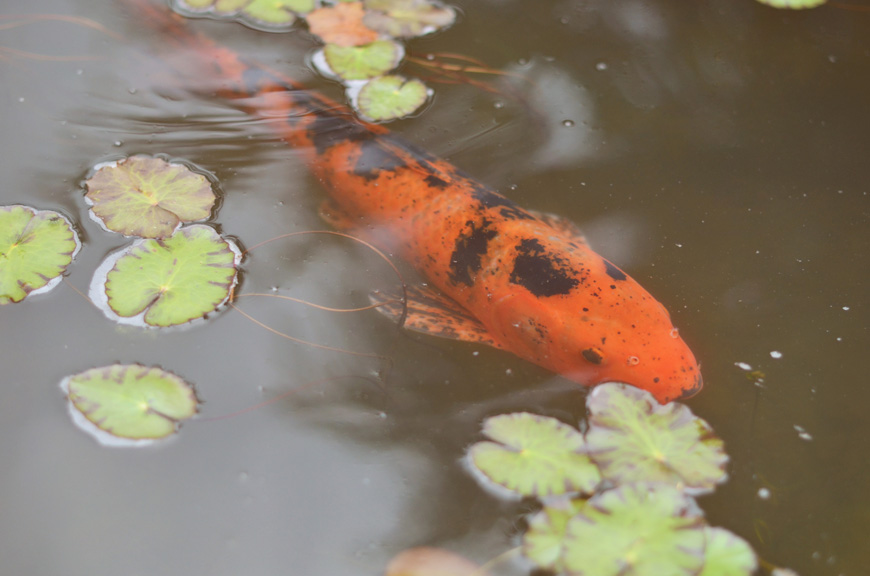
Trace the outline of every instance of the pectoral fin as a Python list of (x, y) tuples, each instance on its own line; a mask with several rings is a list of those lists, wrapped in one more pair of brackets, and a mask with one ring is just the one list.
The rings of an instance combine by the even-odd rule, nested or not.
[(380, 291), (370, 294), (371, 303), (379, 305), (378, 310), (386, 316), (397, 322), (402, 318), (403, 312), (407, 309), (404, 322), (404, 328), (435, 336), (484, 344), (498, 348), (502, 347), (495, 342), (483, 325), (455, 302), (427, 287), (409, 286), (407, 290), (407, 306), (403, 305), (401, 291)]

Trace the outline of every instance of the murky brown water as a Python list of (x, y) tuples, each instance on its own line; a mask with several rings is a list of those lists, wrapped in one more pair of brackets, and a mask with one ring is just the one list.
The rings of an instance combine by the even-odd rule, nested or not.
[[(724, 437), (732, 460), (731, 481), (702, 503), (711, 521), (743, 535), (766, 559), (810, 575), (864, 574), (870, 561), (870, 432), (867, 383), (870, 171), (870, 114), (870, 14), (830, 7), (799, 13), (777, 12), (750, 1), (499, 1), (459, 3), (465, 15), (453, 30), (412, 44), (411, 50), (459, 52), (532, 79), (519, 96), (486, 94), (468, 86), (440, 86), (427, 113), (394, 129), (529, 207), (574, 218), (600, 252), (616, 261), (665, 303), (703, 364), (707, 388), (689, 404)], [(159, 334), (115, 327), (67, 285), (47, 295), (0, 309), (0, 558), (9, 574), (380, 574), (389, 557), (409, 545), (444, 545), (483, 562), (512, 546), (518, 509), (491, 500), (461, 470), (458, 461), (485, 415), (522, 408), (572, 419), (582, 413), (583, 394), (549, 374), (501, 352), (397, 332), (375, 313), (336, 315), (295, 306), (243, 300), (244, 309), (297, 337), (391, 356), (396, 363), (385, 390), (366, 381), (378, 362), (315, 350), (280, 339), (231, 311), (194, 330)], [(67, 280), (82, 291), (103, 255), (121, 243), (87, 219), (78, 184), (91, 164), (120, 154), (162, 152), (189, 160), (217, 174), (226, 196), (216, 221), (247, 246), (285, 232), (323, 228), (316, 214), (322, 194), (293, 152), (247, 118), (215, 101), (187, 96), (147, 54), (159, 38), (127, 18), (117, 2), (12, 0), (2, 12), (87, 16), (123, 36), (121, 41), (84, 26), (48, 21), (0, 31), (0, 47), (82, 59), (44, 62), (0, 51), (1, 201), (61, 210), (77, 221), (87, 243)], [(224, 415), (321, 378), (351, 375), (235, 418), (187, 424), (176, 441), (155, 450), (103, 450), (69, 422), (57, 383), (68, 373), (116, 361), (160, 364), (196, 383), (206, 417)], [(378, 259), (343, 241), (308, 236), (258, 250), (247, 263), (243, 291), (290, 288), (293, 295), (337, 306), (362, 305), (369, 289), (390, 283), (390, 272)], [(268, 35), (227, 24), (199, 22), (195, 25), (244, 53), (306, 77), (303, 58), (312, 45), (303, 34)], [(765, 372), (763, 388), (756, 387), (738, 361)], [(314, 79), (311, 84), (335, 94), (335, 87)]]

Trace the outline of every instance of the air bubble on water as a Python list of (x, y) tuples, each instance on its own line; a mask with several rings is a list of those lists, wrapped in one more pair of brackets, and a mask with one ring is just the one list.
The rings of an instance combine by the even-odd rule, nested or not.
[(472, 355), (476, 357), (477, 356), (479, 356), (479, 351), (474, 351), (473, 350)]
[(782, 357), (782, 353), (778, 351), (775, 350), (770, 352), (770, 356), (775, 359), (778, 359)]
[(760, 488), (757, 493), (757, 495), (760, 499), (764, 500), (768, 500), (770, 498), (771, 494), (770, 490), (767, 488)]
[(798, 425), (794, 425), (794, 429), (798, 432), (798, 437), (806, 441), (810, 441), (814, 438), (802, 427)]
[(25, 98), (23, 97), (19, 97), (18, 100), (19, 103), (21, 103), (25, 102)]
[(851, 310), (849, 306), (844, 306), (843, 305), (842, 310), (847, 311)]
[(735, 362), (735, 366), (736, 366), (745, 371), (750, 371), (752, 370), (752, 366), (747, 363), (743, 362)]
[(120, 147), (123, 145), (123, 141), (119, 140), (117, 140), (112, 144), (116, 147)]
[(567, 119), (562, 121), (562, 125), (565, 127), (573, 127), (575, 126), (575, 122), (573, 120)]
[(596, 70), (601, 71), (606, 71), (608, 67), (606, 63), (604, 62), (600, 62), (596, 64)]
[(509, 368), (505, 370), (505, 372), (507, 376), (511, 376), (513, 374), (512, 369)]
[(505, 103), (502, 101), (497, 101), (493, 102), (493, 107), (496, 109), (502, 109), (505, 107)]

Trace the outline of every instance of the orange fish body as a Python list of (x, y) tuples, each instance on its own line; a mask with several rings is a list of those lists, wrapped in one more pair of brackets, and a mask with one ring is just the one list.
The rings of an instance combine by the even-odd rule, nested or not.
[[(180, 20), (142, 0), (132, 0), (146, 20), (165, 29), (173, 49), (184, 48), (184, 60), (173, 65), (186, 78), (214, 86), (219, 95), (234, 99), (237, 106), (268, 121), (287, 142), (308, 153), (309, 166), (330, 194), (323, 214), (334, 227), (366, 238), (400, 254), (435, 287), (410, 289), (405, 326), (422, 332), (495, 346), (587, 386), (607, 381), (625, 382), (649, 391), (661, 402), (687, 397), (702, 388), (699, 365), (673, 325), (665, 308), (629, 276), (589, 248), (576, 226), (560, 218), (530, 212), (465, 175), (445, 161), (432, 156), (390, 135), (385, 128), (357, 121), (343, 106), (305, 90), (292, 80), (265, 67), (242, 60), (237, 54), (185, 29)], [(381, 310), (394, 317), (402, 317), (403, 306), (384, 296)]]

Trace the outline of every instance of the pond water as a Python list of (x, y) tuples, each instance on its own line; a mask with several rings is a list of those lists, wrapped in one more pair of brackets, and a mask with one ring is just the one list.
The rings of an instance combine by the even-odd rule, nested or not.
[[(224, 196), (215, 222), (246, 247), (290, 231), (325, 229), (317, 214), (322, 192), (297, 155), (256, 121), (207, 95), (192, 96), (155, 56), (161, 37), (125, 14), (123, 2), (72, 0), (4, 3), (2, 25), (25, 13), (77, 16), (100, 23), (106, 30), (48, 18), (0, 30), (2, 137), (0, 204), (22, 203), (66, 213), (77, 225), (85, 244), (65, 283), (51, 293), (0, 310), (0, 556), (9, 574), (381, 574), (390, 557), (410, 545), (442, 545), (482, 563), (513, 546), (524, 504), (502, 504), (480, 490), (459, 463), (485, 416), (515, 410), (544, 413), (575, 422), (583, 414), (584, 390), (510, 355), (478, 346), (400, 332), (375, 312), (338, 314), (251, 297), (238, 305), (277, 329), (306, 340), (392, 358), (386, 382), (376, 382), (380, 360), (326, 351), (284, 340), (229, 309), (197, 328), (160, 333), (116, 327), (80, 295), (103, 256), (125, 242), (104, 232), (88, 218), (80, 184), (92, 164), (132, 153), (163, 153), (195, 163), (217, 176)], [(870, 13), (834, 6), (790, 14), (746, 0), (494, 0), (462, 1), (460, 21), (448, 31), (411, 43), (412, 53), (451, 52), (473, 57), (510, 75), (486, 78), (498, 91), (488, 92), (469, 84), (435, 84), (435, 100), (421, 116), (390, 128), (530, 208), (559, 214), (578, 222), (597, 251), (619, 264), (664, 303), (702, 363), (706, 387), (687, 403), (719, 432), (732, 459), (729, 482), (701, 501), (710, 521), (742, 535), (765, 559), (805, 575), (866, 574), (870, 525), (870, 387), (861, 361), (868, 349), (867, 287), (870, 276), (870, 114)], [(137, 450), (104, 449), (71, 425), (58, 384), (65, 375), (114, 362), (157, 363), (196, 384), (202, 415), (165, 446)], [(341, 308), (363, 305), (370, 289), (391, 286), (392, 272), (376, 256), (345, 240), (305, 235), (255, 250), (246, 261), (241, 293), (278, 288), (294, 296)], [(306, 56), (315, 45), (305, 33), (270, 35), (227, 23), (196, 21), (192, 25), (249, 57), (271, 64), (337, 98), (338, 88), (307, 71)], [(296, 389), (296, 393), (252, 412), (210, 421)]]

